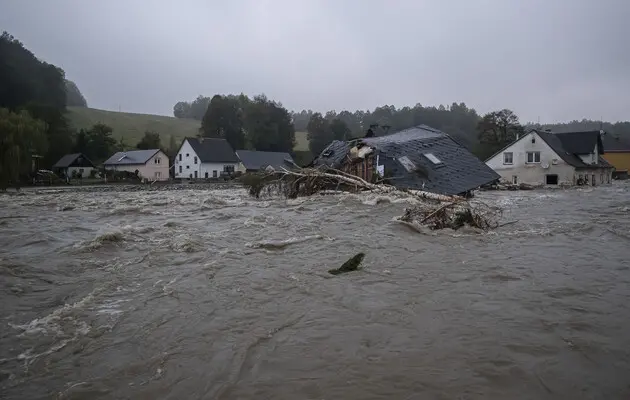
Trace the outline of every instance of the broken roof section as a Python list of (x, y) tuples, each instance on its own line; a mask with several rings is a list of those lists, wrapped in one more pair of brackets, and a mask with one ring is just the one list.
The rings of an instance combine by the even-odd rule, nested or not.
[(365, 157), (366, 150), (362, 151), (362, 145), (374, 150), (373, 162), (375, 170), (391, 179), (391, 183), (397, 187), (423, 190), (446, 195), (456, 195), (464, 193), (497, 180), (500, 176), (461, 145), (445, 133), (424, 125), (415, 127), (384, 136), (356, 139), (348, 142), (334, 141), (313, 161), (315, 165), (325, 165), (337, 169), (357, 159), (361, 154)]

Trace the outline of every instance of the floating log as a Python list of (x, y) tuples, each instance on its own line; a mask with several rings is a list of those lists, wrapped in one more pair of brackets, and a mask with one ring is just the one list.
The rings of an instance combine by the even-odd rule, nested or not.
[(348, 260), (340, 267), (336, 269), (332, 269), (327, 272), (333, 275), (338, 275), (340, 274), (358, 270), (361, 263), (364, 258), (365, 254), (363, 253), (359, 253), (354, 256)]

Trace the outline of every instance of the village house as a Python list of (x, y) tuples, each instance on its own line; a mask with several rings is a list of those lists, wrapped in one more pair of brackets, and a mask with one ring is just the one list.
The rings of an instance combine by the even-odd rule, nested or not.
[(240, 161), (238, 170), (242, 172), (254, 172), (263, 171), (270, 167), (276, 170), (284, 168), (288, 169), (293, 168), (295, 164), (290, 154), (283, 152), (269, 152), (245, 150), (237, 150), (236, 153)]
[(377, 181), (385, 178), (392, 184), (400, 188), (420, 190), (447, 195), (466, 195), (478, 187), (497, 181), (501, 177), (482, 162), (448, 134), (424, 125), (419, 126), (383, 136), (366, 137), (349, 141), (332, 141), (313, 162), (314, 166), (324, 165), (344, 171), (360, 177), (367, 181)]
[(567, 133), (551, 133), (550, 131), (532, 130), (517, 139), (512, 143), (489, 158), (486, 162), (488, 166), (501, 175), (502, 181), (514, 184), (547, 185), (579, 185), (586, 184), (593, 185), (611, 183), (612, 167), (602, 156), (604, 149), (600, 131), (594, 131)]
[(630, 140), (607, 132), (602, 136), (602, 140), (604, 147), (604, 151), (603, 158), (614, 167), (613, 177), (620, 179), (627, 179), (630, 168)]
[(239, 165), (239, 160), (229, 143), (225, 139), (217, 138), (186, 138), (183, 141), (175, 157), (175, 178), (182, 179), (215, 178), (222, 176), (234, 174)]
[(57, 173), (61, 176), (69, 178), (85, 178), (89, 177), (93, 169), (95, 168), (92, 162), (86, 156), (81, 153), (66, 154), (56, 163), (53, 166), (53, 172)]
[(105, 170), (124, 171), (137, 174), (142, 179), (149, 181), (164, 181), (169, 179), (169, 157), (159, 149), (151, 149), (147, 150), (138, 150), (117, 152), (103, 163)]

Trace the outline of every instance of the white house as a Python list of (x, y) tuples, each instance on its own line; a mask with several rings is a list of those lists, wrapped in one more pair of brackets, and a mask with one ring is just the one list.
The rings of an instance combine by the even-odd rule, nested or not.
[(231, 146), (225, 139), (215, 138), (185, 138), (176, 155), (174, 164), (175, 172), (175, 178), (183, 179), (216, 178), (226, 174), (234, 173), (238, 166), (239, 160)]
[(84, 178), (89, 177), (94, 167), (93, 163), (83, 153), (75, 153), (73, 154), (68, 154), (64, 156), (56, 163), (52, 167), (54, 171), (58, 172), (63, 176), (69, 178), (77, 177)]
[(143, 179), (151, 181), (164, 181), (169, 179), (169, 158), (159, 149), (152, 149), (148, 150), (140, 150), (117, 152), (103, 163), (105, 170), (124, 171), (135, 173)]
[(595, 131), (568, 133), (551, 133), (550, 131), (532, 130), (486, 160), (486, 164), (500, 175), (503, 181), (515, 184), (525, 183), (535, 185), (575, 185), (588, 184), (592, 185), (610, 183), (613, 168), (600, 156), (603, 152), (603, 148), (600, 131)]

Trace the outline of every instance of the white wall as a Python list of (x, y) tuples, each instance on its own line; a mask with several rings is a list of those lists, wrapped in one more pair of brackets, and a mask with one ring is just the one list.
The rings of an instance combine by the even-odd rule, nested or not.
[[(91, 167), (70, 167), (66, 168), (66, 173), (69, 178), (72, 178), (73, 175), (73, 171), (75, 171), (83, 178), (88, 178), (93, 168)], [(81, 172), (82, 169), (82, 174)]]
[[(239, 163), (201, 163), (197, 155), (186, 139), (177, 154), (175, 160), (175, 178), (182, 179), (195, 178), (195, 170), (197, 173), (197, 178), (206, 178), (206, 172), (208, 178), (212, 178), (215, 175), (213, 174), (216, 170), (216, 176), (220, 177), (226, 165), (233, 165), (236, 171)], [(195, 165), (195, 158), (197, 158), (197, 162)]]
[[(490, 159), (486, 161), (487, 165), (501, 175), (503, 181), (512, 182), (515, 175), (518, 183), (539, 184), (546, 184), (545, 175), (558, 175), (558, 184), (574, 184), (574, 174), (575, 168), (562, 160), (535, 132), (531, 132), (507, 148)], [(540, 163), (527, 164), (527, 152), (532, 151), (540, 151)], [(507, 165), (503, 163), (505, 152), (513, 152), (513, 165)], [(545, 169), (542, 165), (548, 165), (549, 167)], [(532, 138), (536, 140), (532, 144)]]

